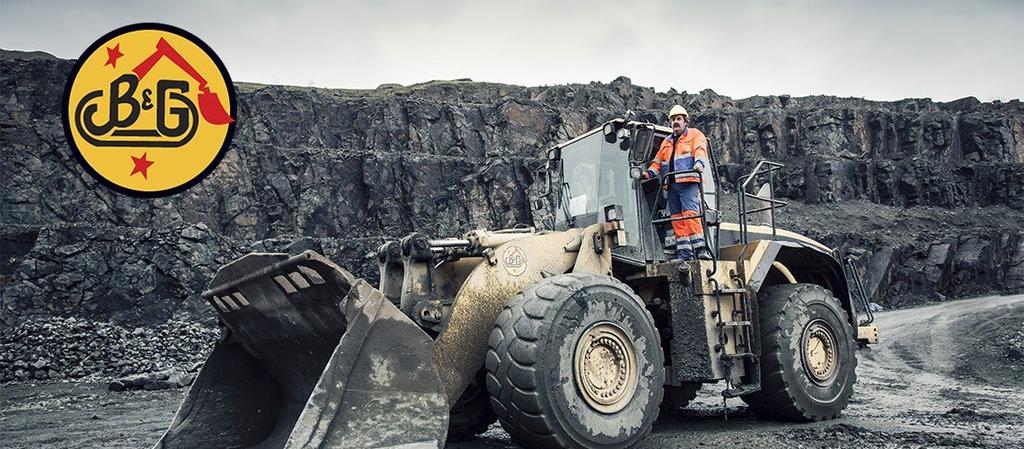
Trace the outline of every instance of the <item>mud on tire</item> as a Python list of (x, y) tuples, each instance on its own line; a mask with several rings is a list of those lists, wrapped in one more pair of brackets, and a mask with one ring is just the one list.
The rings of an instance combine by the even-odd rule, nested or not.
[[(663, 354), (658, 333), (650, 314), (628, 286), (610, 277), (592, 274), (571, 273), (548, 278), (527, 288), (509, 301), (498, 317), (490, 337), (486, 360), (487, 384), (492, 406), (502, 426), (517, 444), (527, 447), (558, 448), (624, 448), (634, 446), (648, 434), (658, 414), (664, 379)], [(612, 357), (612, 365), (587, 365), (599, 356)], [(636, 376), (629, 376), (624, 360), (632, 360)], [(594, 333), (596, 329), (607, 329), (616, 335), (607, 336)], [(618, 398), (614, 404), (604, 405), (600, 400)], [(610, 376), (604, 366), (615, 366)], [(619, 357), (631, 349), (634, 356)]]
[(768, 287), (759, 294), (759, 304), (762, 345), (761, 363), (762, 387), (760, 392), (741, 397), (754, 413), (762, 417), (794, 421), (818, 421), (838, 417), (847, 405), (856, 379), (855, 339), (845, 310), (826, 288), (811, 284), (787, 284)]

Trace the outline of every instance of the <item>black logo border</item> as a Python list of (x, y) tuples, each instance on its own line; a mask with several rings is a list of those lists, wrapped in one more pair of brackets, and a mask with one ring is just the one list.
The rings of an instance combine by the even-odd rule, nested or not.
[[(65, 135), (74, 157), (91, 176), (105, 186), (119, 193), (133, 197), (150, 198), (157, 198), (170, 196), (183, 192), (206, 178), (218, 165), (232, 143), (238, 119), (237, 114), (237, 97), (233, 82), (223, 63), (214, 51), (202, 40), (188, 31), (168, 24), (152, 22), (141, 22), (121, 27), (105, 34), (90, 45), (76, 61), (66, 83), (62, 104), (62, 115)], [(86, 58), (93, 53), (101, 46), (114, 37), (138, 30), (155, 30), (167, 32), (186, 38), (206, 52), (216, 65), (225, 81), (228, 90), (229, 104), (229, 113), (236, 119), (228, 125), (228, 130), (223, 143), (215, 157), (202, 172), (179, 186), (159, 191), (140, 191), (127, 188), (108, 180), (88, 164), (74, 140), (68, 113), (72, 86)]]

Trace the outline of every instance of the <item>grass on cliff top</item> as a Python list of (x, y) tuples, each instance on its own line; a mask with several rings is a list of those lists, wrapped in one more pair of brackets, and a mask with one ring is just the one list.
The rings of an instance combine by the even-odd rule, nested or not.
[(387, 83), (373, 89), (327, 88), (321, 87), (285, 85), (273, 85), (245, 82), (235, 82), (236, 89), (241, 93), (250, 93), (264, 88), (271, 87), (287, 91), (314, 91), (335, 96), (357, 98), (398, 96), (439, 89), (449, 88), (468, 89), (478, 91), (491, 90), (508, 93), (526, 88), (509, 84), (487, 82), (478, 82), (467, 79), (458, 79), (454, 80), (436, 80), (405, 86), (399, 84)]

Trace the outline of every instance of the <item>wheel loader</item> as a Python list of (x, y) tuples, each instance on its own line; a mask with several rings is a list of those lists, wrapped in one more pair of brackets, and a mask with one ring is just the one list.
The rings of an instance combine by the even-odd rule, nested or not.
[[(378, 251), (380, 278), (376, 288), (311, 250), (297, 255), (254, 253), (222, 267), (202, 296), (218, 313), (222, 334), (157, 448), (290, 448), (437, 447), (480, 434), (497, 420), (518, 445), (529, 448), (630, 448), (646, 437), (658, 415), (685, 406), (703, 386), (720, 385), (722, 398), (741, 398), (759, 417), (811, 422), (838, 417), (853, 393), (857, 347), (879, 339), (853, 262), (818, 241), (775, 227), (775, 213), (786, 204), (772, 195), (781, 164), (763, 161), (736, 183), (736, 222), (722, 222), (717, 167), (712, 150), (710, 167), (702, 171), (676, 171), (646, 180), (640, 175), (671, 128), (618, 118), (549, 150), (532, 206), (535, 223), (501, 230), (472, 230), (454, 238), (416, 233), (383, 244)], [(671, 223), (679, 219), (665, 212), (665, 187), (676, 175), (700, 178), (701, 222), (714, 260), (674, 260)]]

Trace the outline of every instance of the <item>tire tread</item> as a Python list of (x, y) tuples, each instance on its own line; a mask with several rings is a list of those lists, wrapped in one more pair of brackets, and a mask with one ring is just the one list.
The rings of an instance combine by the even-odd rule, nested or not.
[[(786, 318), (806, 294), (826, 302), (830, 302), (839, 310), (843, 310), (840, 304), (827, 289), (815, 284), (783, 284), (768, 287), (758, 295), (761, 327), (761, 378), (762, 388), (760, 392), (741, 397), (755, 414), (768, 418), (792, 421), (817, 421), (836, 418), (840, 415), (843, 407), (835, 408), (828, 416), (816, 415), (802, 405), (795, 393), (796, 386), (790, 384), (785, 375), (784, 359), (782, 349), (789, 339), (783, 326)], [(856, 382), (856, 357), (852, 357), (849, 361), (850, 383)], [(841, 322), (848, 324), (841, 316)]]
[[(588, 273), (569, 273), (546, 279), (528, 287), (513, 297), (503, 309), (490, 337), (486, 362), (487, 374), (487, 387), (491, 396), (491, 405), (500, 423), (516, 443), (526, 447), (558, 448), (578, 447), (569, 435), (559, 428), (555, 417), (544, 413), (538, 389), (540, 371), (533, 366), (537, 363), (535, 355), (546, 322), (550, 320), (564, 298), (587, 286), (608, 283), (624, 288), (642, 306), (642, 301), (623, 283), (611, 277)], [(645, 435), (651, 430), (652, 418), (640, 434)], [(654, 319), (648, 310), (642, 307), (651, 323)]]

